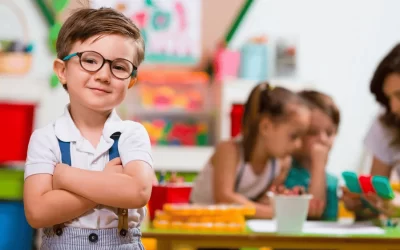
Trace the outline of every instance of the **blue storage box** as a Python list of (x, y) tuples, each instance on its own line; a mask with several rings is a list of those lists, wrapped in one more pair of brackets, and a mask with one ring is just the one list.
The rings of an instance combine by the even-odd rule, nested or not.
[(0, 201), (0, 250), (31, 250), (33, 245), (33, 230), (28, 224), (25, 216), (23, 202), (21, 201)]
[(259, 43), (247, 43), (241, 48), (240, 69), (240, 73), (239, 71), (240, 78), (245, 79), (257, 81), (263, 81), (267, 80), (268, 76), (268, 58), (267, 53), (268, 49), (266, 44), (262, 43), (258, 44)]

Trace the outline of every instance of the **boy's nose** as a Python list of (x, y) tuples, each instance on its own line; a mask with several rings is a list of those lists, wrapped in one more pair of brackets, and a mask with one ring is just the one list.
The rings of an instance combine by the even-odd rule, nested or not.
[(108, 62), (106, 62), (100, 70), (95, 73), (95, 80), (101, 81), (103, 83), (110, 83), (111, 77), (112, 72), (111, 74), (110, 66)]

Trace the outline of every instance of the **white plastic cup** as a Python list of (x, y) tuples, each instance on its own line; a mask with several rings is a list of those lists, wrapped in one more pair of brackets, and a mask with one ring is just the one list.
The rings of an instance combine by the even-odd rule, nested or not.
[(280, 233), (291, 234), (302, 233), (304, 223), (307, 217), (309, 205), (312, 196), (311, 194), (299, 195), (280, 195), (268, 194), (272, 199), (274, 206), (275, 214), (276, 232)]

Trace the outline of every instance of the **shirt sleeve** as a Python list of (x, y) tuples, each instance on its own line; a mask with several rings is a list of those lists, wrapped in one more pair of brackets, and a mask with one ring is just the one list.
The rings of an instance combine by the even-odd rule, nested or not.
[(44, 128), (43, 129), (35, 130), (31, 136), (28, 148), (26, 164), (25, 166), (24, 179), (25, 179), (32, 175), (41, 174), (53, 174), (55, 166), (57, 163), (57, 158), (55, 152), (51, 149), (53, 144), (50, 137)]
[(368, 152), (381, 161), (386, 164), (391, 165), (393, 164), (393, 160), (394, 154), (393, 149), (390, 145), (391, 141), (393, 137), (389, 130), (386, 129), (379, 119), (376, 119), (373, 123), (368, 132), (364, 140), (364, 144)]
[(131, 121), (126, 121), (125, 128), (120, 137), (119, 146), (118, 146), (121, 159), (122, 163), (124, 166), (131, 161), (143, 161), (147, 163), (152, 167), (153, 165), (153, 161), (151, 153), (151, 145), (149, 136), (147, 131), (144, 126), (139, 123)]

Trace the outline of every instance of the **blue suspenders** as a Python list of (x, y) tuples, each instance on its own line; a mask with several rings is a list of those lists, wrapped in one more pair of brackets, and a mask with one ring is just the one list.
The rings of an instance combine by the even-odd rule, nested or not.
[[(70, 142), (65, 142), (58, 139), (58, 141), (61, 153), (61, 162), (70, 166), (72, 165), (71, 159), (70, 148)], [(119, 132), (112, 134), (111, 138), (114, 139), (114, 142), (112, 146), (109, 150), (109, 159), (110, 161), (118, 157), (119, 157), (118, 144), (120, 134)]]
[[(61, 153), (61, 162), (70, 166), (72, 165), (70, 149), (70, 142), (65, 142), (58, 139), (58, 142)], [(128, 215), (127, 209), (122, 209), (118, 208), (119, 224), (118, 229), (119, 227), (119, 234), (122, 236), (126, 236), (128, 228), (128, 223), (127, 219)], [(121, 134), (120, 132), (117, 132), (110, 136), (114, 141), (114, 142), (112, 146), (109, 150), (109, 161), (110, 161), (118, 157), (120, 157), (118, 149), (118, 146), (119, 138)], [(61, 236), (62, 234), (62, 229), (63, 225), (56, 225), (53, 229), (56, 235)]]

